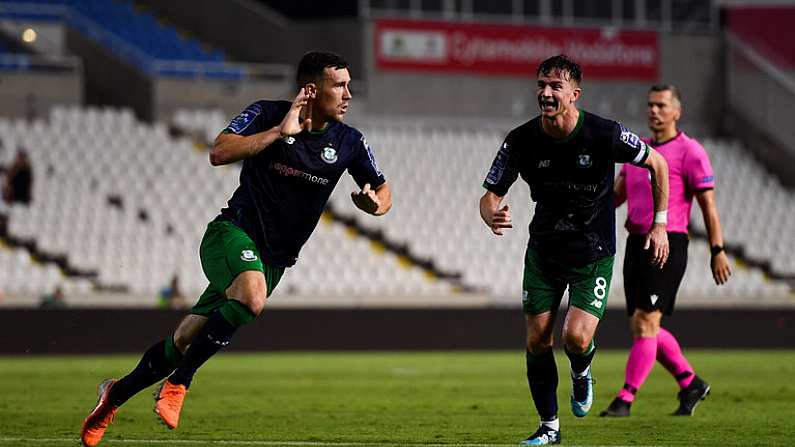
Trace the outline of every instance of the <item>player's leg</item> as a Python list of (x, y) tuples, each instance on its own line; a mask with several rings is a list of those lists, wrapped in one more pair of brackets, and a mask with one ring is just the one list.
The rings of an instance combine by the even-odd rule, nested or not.
[[(190, 314), (181, 321), (172, 338), (173, 342), (173, 347), (177, 350), (172, 354), (179, 357), (179, 361), (177, 364), (181, 363), (182, 357), (199, 332), (207, 321), (207, 317), (203, 315), (194, 314)], [(170, 352), (172, 346), (168, 345), (167, 353)]]
[(563, 329), (563, 337), (565, 350), (570, 362), (570, 372), (572, 380), (571, 408), (574, 415), (580, 417), (586, 416), (592, 407), (594, 391), (592, 373), (590, 367), (596, 352), (596, 348), (593, 338), (599, 322), (605, 311), (612, 274), (614, 256), (607, 256), (581, 267), (569, 268), (567, 272), (569, 278), (569, 307)]
[(664, 328), (660, 328), (657, 338), (658, 345), (657, 358), (664, 367), (673, 375), (680, 387), (678, 398), (680, 402), (679, 406), (673, 415), (689, 416), (693, 414), (698, 403), (708, 395), (711, 389), (710, 385), (695, 373), (689, 362), (683, 354), (677, 339), (668, 331)]
[(656, 338), (657, 346), (657, 359), (669, 372), (676, 380), (680, 388), (684, 389), (689, 386), (695, 376), (694, 370), (685, 356), (682, 351), (679, 343), (675, 336), (661, 326)]
[[(678, 409), (673, 413), (676, 415), (692, 415), (698, 403), (706, 397), (710, 391), (710, 385), (697, 375), (683, 354), (680, 345), (672, 333), (660, 327), (656, 336), (657, 346), (657, 360), (674, 376), (680, 387), (678, 398), (680, 402)], [(686, 270), (688, 245), (689, 241), (687, 234), (677, 233), (669, 233), (670, 254), (667, 264), (653, 280), (654, 288), (661, 291), (659, 302), (660, 310), (666, 315), (671, 315), (674, 309), (676, 296), (680, 284)]]
[(105, 379), (99, 386), (99, 398), (96, 406), (84, 421), (81, 431), (81, 440), (85, 446), (95, 446), (100, 442), (108, 426), (112, 421), (120, 406), (140, 391), (156, 383), (166, 377), (177, 367), (181, 360), (182, 353), (203, 324), (206, 318), (198, 315), (188, 315), (182, 321), (175, 332), (173, 337), (169, 337), (151, 346), (144, 354), (136, 367), (128, 374), (119, 380)]
[[(647, 310), (636, 308), (631, 318), (631, 330), (633, 337), (633, 344), (630, 350), (625, 371), (625, 378), (624, 385), (616, 397), (621, 401), (630, 404), (634, 401), (636, 394), (643, 384), (651, 371), (657, 356), (657, 335), (659, 331), (662, 314), (660, 310)], [(620, 416), (621, 414), (614, 415), (609, 413), (605, 416)], [(628, 416), (629, 406), (626, 406)]]
[(119, 406), (142, 390), (156, 383), (166, 377), (177, 368), (181, 362), (183, 355), (206, 321), (206, 317), (199, 315), (189, 314), (180, 323), (172, 336), (155, 344), (147, 350), (136, 368), (129, 374), (117, 382), (110, 393), (110, 401), (115, 405)]
[(108, 426), (113, 420), (120, 406), (140, 391), (156, 383), (169, 375), (179, 364), (186, 346), (207, 318), (196, 315), (187, 315), (178, 327), (173, 336), (169, 337), (154, 344), (145, 352), (137, 365), (130, 373), (118, 380), (106, 379), (100, 383), (98, 392), (99, 396), (96, 406), (83, 422), (80, 435), (82, 443), (86, 446), (95, 446), (100, 442), (104, 435)]
[(596, 316), (576, 307), (570, 307), (564, 320), (563, 336), (565, 352), (569, 360), (572, 383), (572, 391), (570, 401), (572, 412), (576, 417), (583, 417), (588, 414), (593, 403), (593, 381), (591, 367), (596, 351), (596, 347), (593, 339), (599, 320)]
[(227, 345), (238, 328), (254, 320), (264, 308), (267, 295), (267, 288), (265, 276), (262, 271), (243, 271), (236, 277), (226, 291), (227, 301), (210, 315), (201, 330), (185, 353), (185, 357), (182, 363), (168, 379), (169, 383), (190, 387), (192, 379), (199, 367), (222, 348)]
[(175, 330), (174, 335), (155, 344), (147, 350), (136, 368), (129, 374), (118, 381), (114, 386), (110, 394), (111, 402), (117, 405), (121, 405), (138, 392), (156, 383), (169, 375), (181, 362), (184, 353), (189, 345), (206, 321), (206, 317), (200, 315), (190, 314), (183, 319)]
[(644, 235), (630, 235), (627, 240), (623, 270), (624, 284), (628, 314), (630, 318), (630, 327), (633, 338), (633, 344), (628, 355), (624, 384), (608, 407), (599, 416), (614, 417), (625, 417), (630, 415), (630, 408), (637, 392), (653, 367), (657, 351), (656, 335), (658, 331), (663, 308), (670, 302), (670, 294), (662, 293), (657, 286), (660, 282), (659, 278), (660, 270), (649, 263), (649, 251), (644, 249), (645, 239)]
[(540, 425), (537, 431), (521, 443), (527, 445), (539, 445), (558, 444), (561, 440), (557, 398), (558, 373), (552, 348), (554, 323), (559, 305), (566, 285), (556, 278), (552, 269), (532, 249), (528, 248), (525, 259), (525, 266), (523, 284), (523, 308), (525, 315), (527, 333), (526, 354), (526, 374), (532, 398), (540, 419)]
[(169, 428), (176, 428), (185, 396), (198, 369), (211, 357), (228, 344), (237, 329), (254, 320), (264, 307), (267, 298), (278, 283), (284, 270), (278, 267), (264, 266), (254, 243), (243, 231), (229, 222), (212, 222), (201, 247), (202, 266), (210, 282), (213, 292), (203, 296), (192, 310), (194, 314), (206, 316), (207, 320), (192, 340), (180, 365), (162, 384), (155, 394), (156, 402), (155, 411)]

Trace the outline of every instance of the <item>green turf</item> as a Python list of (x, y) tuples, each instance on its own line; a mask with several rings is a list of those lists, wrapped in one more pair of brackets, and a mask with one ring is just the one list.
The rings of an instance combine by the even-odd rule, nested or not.
[[(186, 400), (179, 429), (171, 432), (157, 423), (152, 411), (151, 389), (141, 393), (123, 407), (101, 446), (187, 445), (278, 445), (292, 441), (301, 445), (337, 445), (463, 444), (512, 445), (536, 429), (537, 419), (526, 387), (523, 351), (513, 352), (409, 353), (328, 353), (220, 354), (201, 370)], [(735, 445), (795, 445), (795, 351), (740, 352), (736, 351), (689, 351), (689, 358), (714, 389), (692, 418), (668, 416), (677, 406), (675, 381), (658, 365), (653, 371), (627, 419), (609, 420), (597, 417), (622, 384), (625, 352), (598, 352), (593, 369), (597, 383), (595, 408), (590, 416), (580, 419), (573, 417), (568, 407), (569, 382), (565, 357), (557, 356), (561, 380), (559, 396), (562, 431), (565, 445), (671, 445), (700, 446)], [(138, 361), (136, 356), (0, 358), (0, 446), (77, 445), (77, 433), (82, 420), (95, 403), (95, 386), (102, 377), (122, 375)], [(232, 444), (210, 443), (211, 440), (240, 441)]]

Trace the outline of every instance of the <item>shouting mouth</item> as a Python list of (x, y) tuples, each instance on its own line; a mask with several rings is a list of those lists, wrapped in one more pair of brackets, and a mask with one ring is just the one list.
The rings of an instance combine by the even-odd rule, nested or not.
[(538, 100), (540, 110), (544, 113), (552, 113), (557, 111), (557, 101), (551, 99), (547, 99), (539, 98), (539, 102)]

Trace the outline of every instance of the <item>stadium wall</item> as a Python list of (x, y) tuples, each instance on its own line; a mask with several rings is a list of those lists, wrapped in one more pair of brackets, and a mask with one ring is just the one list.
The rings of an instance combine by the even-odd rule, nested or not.
[[(235, 57), (247, 62), (295, 64), (299, 56), (308, 50), (321, 49), (342, 53), (350, 63), (353, 79), (365, 81), (366, 86), (354, 85), (355, 93), (365, 93), (366, 101), (356, 103), (369, 114), (444, 116), (474, 118), (523, 119), (536, 110), (532, 81), (534, 67), (528, 67), (528, 77), (485, 77), (481, 76), (379, 71), (373, 62), (373, 23), (351, 18), (295, 21), (255, 2), (241, 0), (227, 1), (222, 9), (212, 0), (158, 2), (151, 0), (135, 0), (140, 4), (164, 16), (181, 28), (188, 30), (210, 44), (220, 47)], [(718, 128), (722, 103), (721, 99), (720, 40), (714, 35), (661, 33), (659, 81), (678, 85), (682, 90), (686, 107), (683, 128), (691, 134), (713, 133)], [(630, 123), (645, 123), (645, 96), (650, 83), (624, 81), (596, 82), (585, 73), (584, 94), (581, 105), (587, 110)]]
[(150, 122), (160, 120), (166, 122), (171, 120), (177, 108), (220, 108), (231, 116), (237, 113), (254, 100), (263, 97), (286, 98), (292, 93), (292, 80), (283, 78), (265, 79), (251, 79), (244, 82), (231, 80), (154, 77), (145, 74), (139, 69), (128, 64), (111, 53), (105, 48), (70, 28), (67, 32), (67, 44), (71, 51), (81, 57), (84, 61), (86, 101), (89, 104), (131, 107), (140, 119)]
[(0, 71), (0, 116), (29, 118), (46, 116), (52, 106), (59, 105), (82, 104), (83, 100), (83, 79), (81, 70), (67, 71), (54, 70), (49, 72), (45, 71), (32, 72), (24, 71)]
[[(528, 77), (488, 77), (460, 74), (412, 73), (380, 70), (371, 59), (368, 63), (368, 105), (370, 114), (426, 115), (431, 116), (485, 117), (523, 119), (535, 113), (534, 67), (528, 67)], [(685, 113), (681, 127), (692, 134), (714, 133), (720, 122), (721, 99), (720, 42), (718, 38), (708, 35), (684, 35), (660, 34), (661, 62), (658, 81), (677, 85), (681, 88), (685, 104)], [(604, 116), (630, 123), (645, 123), (646, 96), (650, 83), (635, 81), (594, 81), (584, 72), (583, 94), (580, 104), (582, 108)], [(368, 54), (372, 56), (372, 48), (368, 47)]]
[(87, 38), (69, 26), (66, 33), (66, 45), (70, 53), (77, 55), (83, 60), (84, 74), (85, 102), (89, 104), (106, 105), (132, 108), (141, 119), (148, 120), (153, 120), (152, 100), (153, 92), (151, 83), (146, 75), (116, 57), (104, 47)]
[[(323, 350), (438, 350), (523, 349), (525, 336), (524, 319), (520, 310), (488, 308), (447, 309), (273, 309), (264, 313), (253, 323), (241, 329), (230, 346), (230, 351)], [(41, 310), (25, 309), (6, 309), (0, 312), (0, 354), (13, 355), (113, 353), (137, 353), (173, 331), (185, 312), (144, 309)], [(795, 309), (683, 309), (665, 320), (665, 327), (670, 328), (687, 348), (791, 348), (795, 335)], [(626, 313), (613, 310), (605, 315), (596, 338), (600, 348), (628, 348), (631, 340)], [(555, 334), (560, 333), (560, 321)]]
[(239, 60), (248, 62), (296, 64), (300, 55), (309, 50), (324, 50), (337, 52), (344, 55), (355, 71), (362, 71), (363, 61), (362, 22), (354, 18), (343, 18), (294, 21), (267, 7), (251, 0), (231, 0), (224, 2), (221, 8), (216, 0), (172, 0), (167, 2), (152, 0), (138, 0), (134, 2), (166, 17), (177, 26), (194, 34), (206, 42), (221, 48)]
[(245, 82), (216, 80), (164, 78), (153, 78), (149, 81), (152, 85), (151, 111), (150, 115), (152, 120), (166, 122), (171, 121), (176, 110), (181, 108), (222, 109), (228, 117), (233, 117), (247, 106), (259, 98), (287, 98), (293, 95), (292, 88), (293, 82), (289, 80), (249, 80)]

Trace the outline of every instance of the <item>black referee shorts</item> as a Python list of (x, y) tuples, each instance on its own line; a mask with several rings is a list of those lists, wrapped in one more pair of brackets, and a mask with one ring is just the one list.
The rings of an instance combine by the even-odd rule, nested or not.
[(627, 312), (631, 316), (637, 308), (646, 311), (660, 310), (666, 315), (670, 315), (673, 311), (677, 293), (686, 269), (689, 238), (686, 233), (674, 233), (669, 232), (668, 237), (670, 250), (668, 259), (662, 270), (650, 264), (650, 250), (644, 250), (645, 235), (630, 234), (627, 240), (623, 271), (627, 308)]

